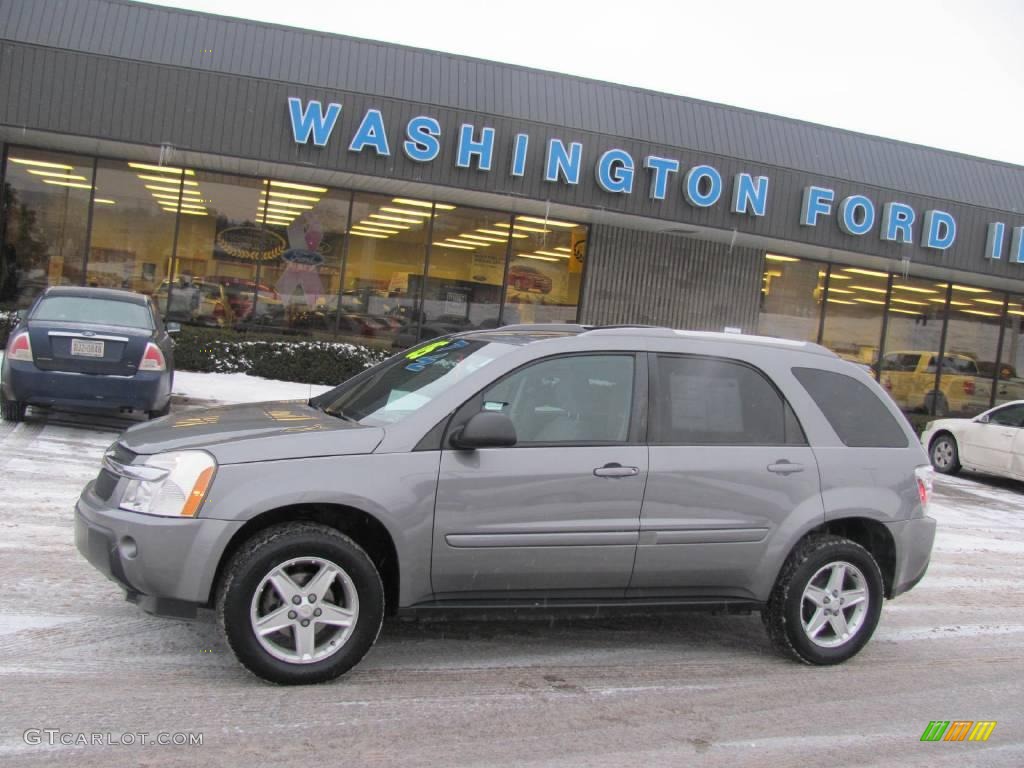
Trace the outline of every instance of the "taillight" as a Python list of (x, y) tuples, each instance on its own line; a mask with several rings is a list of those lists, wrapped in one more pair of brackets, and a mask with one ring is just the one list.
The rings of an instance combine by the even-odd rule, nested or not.
[(20, 361), (33, 362), (33, 357), (31, 344), (28, 332), (24, 331), (16, 335), (10, 344), (9, 353), (11, 359)]
[(166, 362), (163, 354), (159, 348), (150, 341), (147, 345), (146, 350), (138, 370), (149, 371), (162, 371), (166, 370)]
[(929, 467), (918, 467), (915, 471), (918, 492), (923, 514), (926, 513), (932, 489), (933, 470)]
[(963, 385), (964, 393), (967, 395), (973, 396), (975, 393), (975, 383), (973, 379), (964, 379)]

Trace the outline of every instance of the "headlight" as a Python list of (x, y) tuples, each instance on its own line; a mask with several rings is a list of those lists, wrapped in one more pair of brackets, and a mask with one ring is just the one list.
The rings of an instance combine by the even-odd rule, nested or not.
[(148, 514), (175, 517), (193, 517), (197, 515), (212, 481), (216, 468), (216, 461), (208, 454), (201, 451), (184, 451), (158, 454), (148, 457), (143, 464), (122, 468), (130, 480), (119, 505), (121, 509)]

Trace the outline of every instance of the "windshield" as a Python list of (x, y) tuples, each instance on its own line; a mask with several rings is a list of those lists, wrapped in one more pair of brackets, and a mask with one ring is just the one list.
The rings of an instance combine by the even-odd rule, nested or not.
[(513, 349), (513, 345), (480, 340), (446, 338), (431, 341), (414, 348), (373, 370), (371, 374), (351, 384), (346, 384), (315, 399), (311, 404), (332, 415), (370, 425), (382, 425), (394, 423), (417, 411), (468, 375)]

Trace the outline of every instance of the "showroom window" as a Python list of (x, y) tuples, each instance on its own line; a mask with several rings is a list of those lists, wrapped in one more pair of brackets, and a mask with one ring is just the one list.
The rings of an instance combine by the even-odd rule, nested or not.
[(99, 160), (95, 179), (97, 191), (93, 199), (92, 225), (86, 276), (86, 285), (137, 291), (149, 295), (157, 294), (162, 285), (166, 289), (167, 278), (171, 271), (177, 215), (176, 211), (183, 180), (186, 190), (197, 185), (191, 176), (186, 178), (183, 170), (132, 162)]
[(821, 306), (826, 269), (826, 265), (789, 256), (769, 253), (766, 257), (761, 294), (758, 334), (798, 340), (816, 341), (819, 333)]
[(26, 308), (48, 285), (77, 285), (82, 283), (89, 223), (89, 203), (92, 192), (94, 162), (92, 158), (20, 148), (10, 148), (4, 173), (3, 208), (5, 214), (3, 246), (0, 252), (0, 309)]
[(935, 411), (936, 415), (948, 414), (967, 417), (972, 417), (989, 408), (993, 393), (1001, 321), (1005, 299), (1004, 293), (978, 287), (954, 283), (952, 287), (941, 383)]
[(285, 249), (273, 257), (260, 261), (258, 286), (240, 285), (230, 286), (231, 290), (244, 291), (253, 309), (245, 317), (246, 326), (257, 328), (286, 327), (290, 332), (308, 335), (333, 335), (338, 321), (338, 307), (344, 246), (350, 206), (350, 193), (314, 185), (268, 180), (260, 195), (257, 223), (277, 242), (278, 237), (285, 241)]
[(1016, 400), (1024, 400), (1024, 296), (1010, 295), (1006, 309), (1002, 340), (1000, 360), (995, 385), (995, 403), (999, 404)]
[(934, 405), (941, 405), (942, 397), (936, 398), (935, 360), (939, 352), (946, 309), (947, 284), (930, 280), (909, 278), (893, 275), (890, 304), (887, 313), (883, 356), (878, 366), (879, 381), (905, 413), (930, 413)]
[(525, 235), (510, 236), (511, 215), (505, 213), (437, 204), (433, 226), (427, 278), (424, 285), (422, 306), (423, 316), (420, 337), (424, 339), (459, 330), (497, 327), (509, 239), (525, 239)]
[(415, 344), (419, 317), (418, 307), (434, 204), (427, 201), (363, 194), (356, 194), (353, 199), (347, 256), (344, 269), (339, 334), (359, 343), (389, 346), (396, 342), (400, 347)]
[(843, 358), (862, 365), (871, 366), (877, 362), (889, 277), (888, 273), (869, 269), (832, 266), (828, 279), (824, 326), (821, 343)]
[(502, 318), (503, 324), (576, 322), (581, 280), (587, 245), (587, 227), (566, 221), (529, 216), (516, 216), (511, 224), (507, 221), (496, 225), (500, 230), (510, 232), (512, 242), (510, 263), (508, 267), (505, 304)]

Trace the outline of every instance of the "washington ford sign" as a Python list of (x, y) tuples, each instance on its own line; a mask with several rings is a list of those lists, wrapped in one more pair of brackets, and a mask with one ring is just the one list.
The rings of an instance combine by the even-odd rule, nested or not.
[[(680, 185), (685, 202), (697, 209), (727, 204), (734, 215), (764, 217), (768, 209), (771, 185), (769, 176), (739, 173), (727, 179), (710, 163), (681, 168), (680, 160), (652, 155), (637, 157), (622, 149), (612, 147), (601, 152), (592, 171), (594, 182), (607, 193), (631, 195), (642, 178), (651, 201), (665, 201), (672, 184)], [(809, 185), (803, 189), (799, 223), (811, 229), (831, 220), (846, 234), (858, 237), (871, 235), (898, 244), (915, 244), (941, 252), (951, 247), (957, 239), (957, 221), (951, 213), (936, 209), (920, 211), (900, 201), (885, 202), (880, 208), (865, 194), (853, 194), (838, 200), (832, 187)], [(511, 140), (511, 165), (505, 170), (511, 177), (523, 177), (529, 152), (543, 153), (544, 180), (578, 186), (584, 173), (582, 143), (550, 139), (544, 147), (532, 149), (528, 133), (517, 133), (503, 140)], [(342, 112), (342, 104), (291, 98), (287, 100), (294, 142), (326, 147)], [(459, 126), (455, 160), (456, 167), (492, 172), (497, 137), (495, 128), (464, 123)], [(434, 163), (441, 153), (442, 126), (435, 117), (417, 116), (408, 121), (397, 147), (413, 162)], [(347, 147), (353, 153), (372, 151), (385, 158), (393, 151), (380, 109), (367, 109)], [(989, 259), (1024, 263), (1024, 227), (1008, 228), (1003, 221), (988, 224), (984, 256)]]

